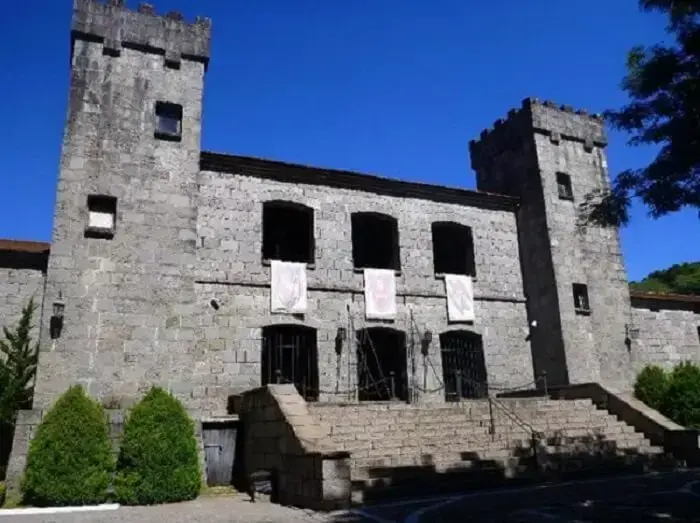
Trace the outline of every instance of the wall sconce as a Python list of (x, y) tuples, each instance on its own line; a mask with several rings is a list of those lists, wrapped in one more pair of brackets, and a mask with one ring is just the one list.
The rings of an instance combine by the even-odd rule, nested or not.
[(423, 334), (421, 341), (421, 353), (426, 357), (429, 353), (429, 348), (432, 341), (432, 333), (430, 330), (426, 330)]
[(62, 294), (60, 292), (58, 299), (54, 301), (53, 306), (53, 313), (50, 319), (50, 335), (51, 339), (56, 339), (60, 337), (62, 331), (65, 306), (65, 303), (62, 298)]
[(347, 338), (347, 332), (346, 328), (342, 327), (338, 327), (335, 339), (335, 350), (337, 355), (340, 355), (342, 352), (342, 347), (344, 342)]

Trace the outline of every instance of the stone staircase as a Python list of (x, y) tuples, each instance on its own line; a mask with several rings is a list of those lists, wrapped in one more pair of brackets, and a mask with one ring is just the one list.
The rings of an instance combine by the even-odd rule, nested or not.
[(539, 479), (546, 472), (560, 478), (565, 474), (586, 473), (597, 475), (611, 472), (637, 470), (660, 463), (663, 457), (663, 450), (650, 444), (643, 434), (594, 405), (590, 400), (556, 400), (527, 398), (465, 401), (459, 404), (411, 405), (396, 403), (341, 405), (308, 403), (309, 413), (317, 421), (336, 449), (349, 451), (352, 459), (351, 476), (355, 501), (388, 494), (414, 495), (417, 488), (421, 494), (497, 484), (506, 481)]

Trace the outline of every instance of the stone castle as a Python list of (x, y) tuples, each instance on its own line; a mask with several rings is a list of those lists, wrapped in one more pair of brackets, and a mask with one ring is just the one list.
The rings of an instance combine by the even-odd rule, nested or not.
[[(686, 359), (700, 359), (700, 298), (630, 293), (617, 230), (579, 224), (580, 204), (589, 192), (607, 186), (606, 135), (601, 117), (530, 98), (469, 144), (478, 191), (409, 182), (368, 175), (201, 150), (203, 87), (210, 55), (211, 21), (186, 21), (179, 13), (158, 14), (147, 4), (132, 12), (119, 1), (74, 0), (69, 110), (64, 134), (51, 244), (0, 240), (0, 320), (11, 327), (31, 296), (41, 305), (39, 362), (34, 409), (46, 409), (70, 384), (79, 383), (100, 400), (129, 404), (153, 384), (163, 385), (202, 417), (226, 414), (230, 397), (266, 383), (294, 383), (307, 400), (338, 402), (398, 399), (414, 403), (447, 401), (518, 387), (598, 382), (629, 391), (636, 372), (647, 363), (671, 364)], [(280, 260), (296, 271), (291, 284), (303, 296), (302, 307), (273, 307), (274, 271)], [(367, 269), (381, 269), (392, 276), (385, 288), (390, 313), (377, 316), (367, 311)], [(463, 290), (469, 315), (450, 316), (446, 288), (451, 275), (468, 284)]]

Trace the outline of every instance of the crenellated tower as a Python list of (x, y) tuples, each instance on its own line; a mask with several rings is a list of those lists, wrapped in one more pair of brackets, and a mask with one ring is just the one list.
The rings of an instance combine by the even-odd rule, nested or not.
[[(135, 397), (154, 382), (188, 398), (191, 368), (178, 364), (177, 354), (189, 349), (193, 334), (185, 319), (194, 295), (193, 271), (196, 242), (196, 197), (199, 166), (203, 85), (209, 58), (211, 26), (209, 19), (185, 20), (180, 13), (157, 14), (150, 4), (141, 4), (136, 11), (128, 9), (121, 0), (73, 0), (70, 95), (63, 141), (45, 303), (42, 320), (42, 345), (36, 385), (35, 407), (46, 407), (72, 383), (84, 384), (95, 397)], [(53, 317), (54, 304), (65, 303), (62, 325)]]
[(521, 201), (518, 217), (521, 262), (530, 323), (537, 322), (530, 335), (535, 374), (547, 371), (549, 385), (558, 385), (598, 381), (623, 388), (631, 387), (632, 373), (631, 356), (626, 339), (630, 316), (630, 301), (627, 279), (617, 229), (584, 224), (580, 207), (587, 193), (610, 186), (605, 150), (607, 140), (602, 116), (530, 98), (523, 101), (521, 108), (509, 111), (507, 119), (497, 121), (493, 129), (482, 132), (480, 138), (470, 143), (470, 152), (479, 190), (518, 196)]

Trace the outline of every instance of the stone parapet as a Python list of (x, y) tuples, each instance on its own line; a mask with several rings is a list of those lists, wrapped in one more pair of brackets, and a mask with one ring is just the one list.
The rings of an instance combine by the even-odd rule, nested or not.
[(244, 393), (241, 407), (241, 416), (245, 433), (245, 454), (244, 461), (247, 475), (262, 471), (272, 472), (274, 489), (273, 496), (279, 503), (320, 510), (332, 510), (349, 506), (351, 493), (349, 452), (335, 449), (318, 422), (310, 414), (306, 403), (293, 385), (269, 385)]

